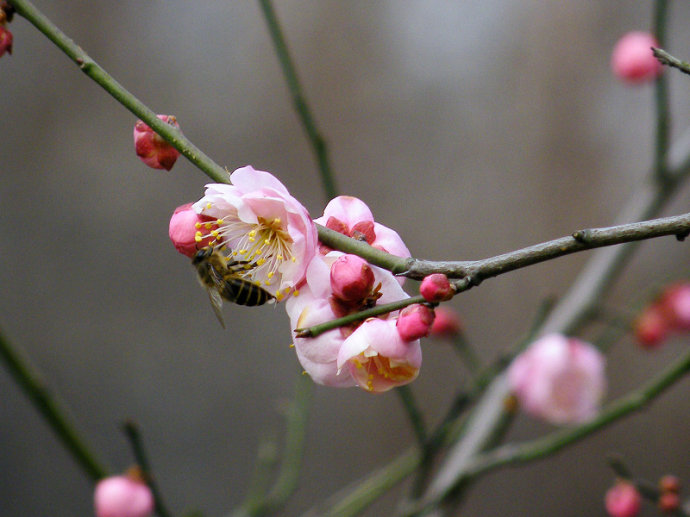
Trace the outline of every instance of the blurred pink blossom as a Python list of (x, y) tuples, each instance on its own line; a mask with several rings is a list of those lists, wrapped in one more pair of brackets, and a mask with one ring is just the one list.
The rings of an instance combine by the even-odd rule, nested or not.
[(463, 326), (459, 316), (456, 311), (444, 305), (440, 305), (434, 309), (435, 317), (430, 332), (430, 336), (438, 338), (452, 338), (463, 331)]
[(508, 378), (512, 390), (525, 410), (532, 415), (555, 424), (574, 424), (589, 420), (597, 414), (606, 386), (605, 371), (605, 358), (594, 346), (574, 338), (569, 338), (559, 334), (551, 334), (538, 339), (513, 361), (508, 371)]
[(658, 43), (652, 34), (639, 31), (626, 33), (616, 44), (612, 53), (611, 62), (613, 73), (620, 79), (630, 84), (639, 84), (653, 80), (662, 73), (663, 67), (653, 55), (651, 47), (658, 47)]
[[(156, 133), (147, 125), (143, 121), (137, 120), (133, 131), (135, 150), (138, 157), (147, 165), (152, 168), (169, 170), (172, 168), (180, 154), (178, 150)], [(170, 115), (159, 115), (156, 116), (161, 120), (177, 128), (179, 128), (176, 118)]]
[(148, 486), (141, 481), (120, 475), (102, 479), (96, 486), (94, 494), (94, 501), (96, 517), (146, 517), (152, 514), (154, 507), (154, 498)]
[(217, 228), (199, 235), (200, 240), (211, 237), (210, 244), (219, 247), (226, 246), (234, 260), (247, 260), (254, 266), (247, 271), (247, 278), (257, 282), (280, 301), (286, 296), (304, 279), (308, 265), (315, 254), (317, 243), (316, 228), (307, 211), (300, 202), (290, 195), (285, 186), (270, 173), (247, 166), (233, 172), (230, 177), (231, 184), (208, 184), (203, 198), (192, 206), (199, 215), (214, 219)]
[(633, 484), (627, 481), (617, 481), (615, 485), (608, 490), (605, 496), (605, 505), (608, 515), (612, 517), (635, 517), (639, 512), (641, 504), (641, 496)]
[(12, 52), (13, 35), (4, 25), (0, 25), (0, 57), (6, 53), (11, 54)]

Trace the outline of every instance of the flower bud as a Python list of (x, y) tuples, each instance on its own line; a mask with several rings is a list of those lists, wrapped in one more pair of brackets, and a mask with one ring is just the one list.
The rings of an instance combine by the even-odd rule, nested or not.
[(652, 349), (660, 346), (667, 336), (669, 329), (669, 322), (664, 312), (655, 305), (649, 305), (641, 314), (637, 319), (634, 326), (634, 331), (636, 339), (639, 345), (646, 349)]
[(462, 322), (456, 312), (452, 309), (443, 305), (434, 308), (435, 317), (429, 334), (433, 337), (450, 339), (461, 333), (463, 330)]
[(661, 74), (663, 67), (653, 55), (651, 47), (658, 47), (658, 43), (652, 34), (644, 32), (630, 32), (622, 37), (616, 44), (612, 53), (611, 64), (614, 75), (623, 81), (630, 84), (639, 84), (651, 81)]
[(346, 302), (358, 302), (365, 299), (371, 293), (374, 283), (374, 274), (369, 264), (359, 256), (348, 254), (339, 257), (332, 265), (330, 271), (330, 281), (332, 290), (335, 297)]
[(433, 303), (450, 300), (455, 295), (455, 288), (450, 283), (446, 275), (444, 274), (431, 274), (424, 278), (420, 286), (420, 293), (428, 302)]
[(11, 54), (12, 52), (13, 34), (4, 26), (0, 24), (0, 57), (6, 53)]
[(668, 319), (669, 325), (678, 330), (690, 330), (690, 284), (678, 284), (667, 288), (664, 292), (659, 302), (659, 306)]
[[(213, 238), (210, 234), (215, 225), (215, 219), (205, 216), (197, 214), (192, 207), (192, 202), (176, 208), (170, 220), (169, 227), (169, 234), (170, 238), (178, 252), (191, 258), (200, 248), (208, 245)], [(202, 234), (209, 237), (202, 238)]]
[(542, 337), (533, 343), (513, 361), (508, 370), (508, 383), (523, 408), (532, 415), (555, 424), (574, 424), (586, 421), (595, 416), (606, 387), (604, 356), (591, 344), (558, 334), (551, 334)]
[(664, 475), (659, 482), (659, 490), (664, 493), (667, 492), (672, 492), (677, 493), (680, 489), (680, 481), (676, 476), (672, 475)]
[(619, 481), (607, 491), (605, 498), (605, 505), (607, 513), (612, 517), (633, 517), (639, 514), (641, 503), (641, 496), (633, 484), (627, 481)]
[(97, 517), (146, 517), (152, 514), (154, 507), (154, 499), (151, 491), (147, 485), (141, 481), (127, 476), (120, 475), (102, 479), (96, 486), (94, 496), (95, 513)]
[(671, 514), (676, 512), (680, 506), (680, 499), (678, 494), (674, 492), (665, 492), (660, 495), (657, 504), (660, 511), (665, 514)]
[(434, 310), (424, 305), (415, 304), (405, 308), (401, 311), (397, 321), (397, 329), (400, 336), (404, 341), (413, 341), (419, 339), (428, 335), (434, 320)]
[[(180, 153), (169, 143), (156, 133), (147, 125), (142, 120), (137, 120), (134, 129), (134, 141), (136, 154), (145, 164), (152, 168), (170, 170), (175, 163)], [(159, 119), (179, 129), (179, 126), (175, 117), (167, 115), (156, 115)]]

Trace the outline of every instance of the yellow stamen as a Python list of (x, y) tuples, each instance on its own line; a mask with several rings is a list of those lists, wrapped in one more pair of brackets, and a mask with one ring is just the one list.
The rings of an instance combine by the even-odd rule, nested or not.
[(196, 222), (195, 224), (195, 228), (200, 229), (202, 225), (201, 224), (200, 222)]
[(206, 205), (207, 210), (208, 209), (212, 208), (212, 203), (208, 202)]

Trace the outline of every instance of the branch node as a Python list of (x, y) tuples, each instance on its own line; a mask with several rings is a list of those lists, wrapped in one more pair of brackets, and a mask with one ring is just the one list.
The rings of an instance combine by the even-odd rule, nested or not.
[(684, 230), (686, 231), (679, 232), (675, 235), (677, 240), (681, 242), (683, 242), (690, 234), (690, 230)]
[(585, 244), (587, 243), (590, 237), (590, 233), (589, 230), (584, 229), (586, 230), (579, 230), (573, 233), (572, 236), (577, 242)]

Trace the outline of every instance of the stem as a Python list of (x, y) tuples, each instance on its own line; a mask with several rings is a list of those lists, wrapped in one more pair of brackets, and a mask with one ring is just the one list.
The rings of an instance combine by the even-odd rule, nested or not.
[(284, 36), (270, 0), (259, 0), (260, 5), (284, 75), (295, 108), (315, 154), (325, 193), (329, 199), (336, 196), (337, 189), (329, 161), (326, 142), (318, 130), (297, 75), (296, 68), (288, 50)]
[[(668, 81), (666, 75), (662, 73), (656, 78), (654, 91), (656, 119), (655, 143), (654, 158), (654, 176), (656, 180), (662, 183), (668, 179), (667, 165), (666, 160), (669, 142), (670, 122), (670, 114), (668, 96)], [(667, 0), (656, 0), (654, 6), (653, 33), (661, 47), (665, 46), (665, 38), (667, 14)]]
[(143, 475), (145, 482), (153, 495), (155, 503), (155, 512), (161, 517), (169, 517), (172, 515), (165, 506), (160, 492), (154, 479), (148, 458), (145, 452), (140, 432), (136, 423), (132, 421), (128, 421), (123, 424), (123, 429), (131, 445), (134, 456)]
[(17, 14), (21, 15), (47, 37), (71, 59), (75, 62), (84, 73), (98, 84), (122, 105), (152, 128), (157, 133), (177, 149), (189, 160), (216, 182), (228, 183), (228, 175), (226, 171), (212, 160), (182, 134), (179, 130), (157, 118), (156, 114), (120, 84), (101, 67), (72, 40), (68, 37), (28, 0), (7, 0), (14, 8)]
[(97, 459), (77, 433), (72, 423), (67, 420), (66, 412), (44, 384), (40, 377), (40, 374), (31, 368), (26, 360), (18, 353), (0, 332), (0, 358), (4, 363), (15, 381), (29, 398), (33, 405), (43, 417), (65, 447), (71, 454), (86, 475), (95, 481), (107, 476), (108, 472)]
[(686, 74), (690, 74), (690, 63), (681, 60), (675, 57), (664, 50), (660, 48), (651, 48), (654, 55), (661, 64), (664, 65), (676, 68), (682, 72)]
[(403, 385), (395, 389), (401, 400), (410, 420), (420, 449), (424, 450), (427, 446), (427, 435), (422, 415), (416, 402), (413, 394), (409, 385)]

